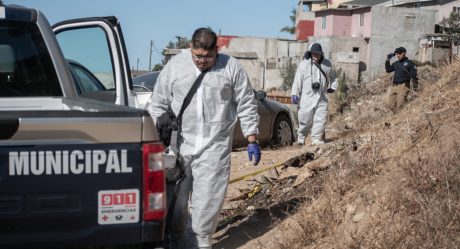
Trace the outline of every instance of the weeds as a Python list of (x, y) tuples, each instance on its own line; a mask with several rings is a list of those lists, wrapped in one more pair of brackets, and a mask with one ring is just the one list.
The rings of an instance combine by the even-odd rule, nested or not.
[[(348, 137), (336, 142), (333, 151), (338, 155), (330, 168), (318, 176), (322, 180), (315, 183), (322, 185), (316, 187), (322, 189), (312, 201), (303, 207), (296, 217), (294, 226), (289, 228), (290, 233), (295, 233), (295, 239), (277, 241), (277, 248), (460, 248), (460, 144), (460, 112), (458, 99), (460, 70), (459, 62), (446, 68), (426, 68), (426, 72), (421, 71), (421, 81), (425, 88), (416, 98), (398, 113), (394, 115), (377, 106), (382, 102), (379, 96), (368, 102), (368, 109), (378, 112), (367, 111), (360, 115), (355, 114), (348, 127), (353, 127), (353, 134), (348, 133)], [(365, 86), (351, 86), (346, 101), (340, 96), (336, 96), (336, 101), (343, 103), (347, 102), (351, 107), (370, 98), (369, 94), (384, 94), (385, 80)], [(343, 209), (348, 205), (352, 205), (366, 214), (367, 218), (355, 223)], [(357, 150), (351, 150), (347, 146), (351, 134), (358, 142)], [(358, 139), (362, 133), (367, 133), (371, 139), (364, 141)], [(346, 111), (344, 115), (352, 115)]]

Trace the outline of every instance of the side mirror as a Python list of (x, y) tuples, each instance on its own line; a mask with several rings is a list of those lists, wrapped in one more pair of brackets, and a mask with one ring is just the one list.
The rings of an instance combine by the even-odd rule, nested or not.
[(256, 92), (256, 97), (258, 100), (262, 100), (266, 98), (267, 95), (265, 91), (261, 90), (260, 90)]

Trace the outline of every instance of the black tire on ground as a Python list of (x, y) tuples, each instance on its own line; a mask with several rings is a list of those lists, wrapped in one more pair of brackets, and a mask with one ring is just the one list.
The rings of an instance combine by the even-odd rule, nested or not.
[(276, 119), (274, 124), (273, 133), (273, 140), (272, 138), (274, 145), (288, 146), (293, 144), (293, 132), (292, 125), (290, 119), (286, 116), (282, 114), (281, 114), (276, 117)]

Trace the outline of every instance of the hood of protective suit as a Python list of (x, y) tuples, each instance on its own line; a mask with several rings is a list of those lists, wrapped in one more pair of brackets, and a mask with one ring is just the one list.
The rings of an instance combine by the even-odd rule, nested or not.
[(324, 59), (324, 54), (322, 48), (322, 46), (318, 43), (313, 43), (309, 45), (308, 49), (305, 53), (304, 55), (304, 59), (309, 60), (310, 60), (312, 56), (310, 55), (313, 53), (321, 54), (321, 56), (317, 63), (321, 64)]

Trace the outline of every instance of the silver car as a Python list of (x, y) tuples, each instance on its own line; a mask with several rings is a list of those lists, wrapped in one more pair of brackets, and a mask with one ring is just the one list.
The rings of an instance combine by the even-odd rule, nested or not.
[[(258, 112), (260, 116), (260, 120), (258, 140), (263, 145), (280, 145), (284, 146), (292, 144), (294, 140), (293, 125), (290, 109), (285, 105), (277, 101), (266, 98), (266, 92), (261, 90), (255, 93), (258, 103)], [(133, 78), (133, 84), (134, 90), (137, 94), (139, 105), (144, 106), (148, 104), (149, 98), (154, 87), (160, 71), (154, 71)], [(234, 136), (233, 147), (247, 146), (247, 140), (243, 135), (238, 121)]]

